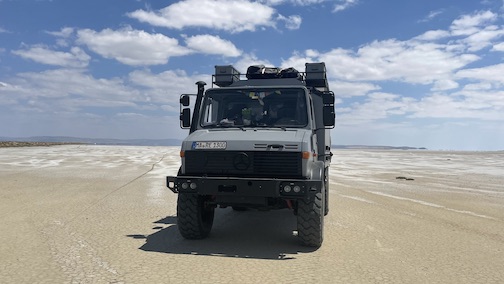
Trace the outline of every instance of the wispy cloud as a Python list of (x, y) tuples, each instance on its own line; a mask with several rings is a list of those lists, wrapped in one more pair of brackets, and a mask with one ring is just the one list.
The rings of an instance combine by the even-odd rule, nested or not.
[(46, 31), (46, 33), (57, 37), (67, 38), (71, 36), (75, 30), (74, 28), (68, 27), (63, 27), (65, 28), (61, 28), (60, 31)]
[(497, 19), (498, 15), (490, 11), (480, 11), (473, 14), (468, 15), (464, 15), (461, 17), (453, 21), (452, 25), (450, 26), (450, 30), (454, 36), (465, 36), (470, 35), (478, 31), (481, 27), (493, 22)]
[(443, 13), (444, 13), (444, 10), (442, 9), (438, 10), (431, 11), (425, 18), (424, 18), (418, 21), (418, 22), (422, 23), (424, 22), (428, 22), (432, 20)]
[(333, 11), (334, 12), (339, 12), (347, 9), (357, 4), (358, 4), (358, 0), (338, 0), (338, 4), (335, 5)]
[(42, 45), (35, 45), (37, 46), (32, 46), (25, 49), (16, 50), (12, 51), (12, 53), (21, 57), (32, 60), (39, 63), (44, 64), (65, 67), (71, 67), (82, 68), (87, 66), (91, 58), (89, 55), (84, 52), (81, 48), (77, 47), (72, 47), (68, 52), (52, 50), (46, 46)]
[(281, 15), (278, 15), (277, 19), (279, 20), (277, 21), (281, 21), (285, 22), (285, 27), (290, 30), (295, 30), (300, 28), (302, 21), (302, 20), (301, 16), (297, 15), (293, 15), (288, 17), (285, 17)]

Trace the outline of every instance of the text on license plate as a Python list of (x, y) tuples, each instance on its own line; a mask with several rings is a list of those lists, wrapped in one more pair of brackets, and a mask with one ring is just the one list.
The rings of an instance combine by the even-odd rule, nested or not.
[(192, 147), (194, 149), (226, 149), (227, 143), (225, 142), (193, 142)]

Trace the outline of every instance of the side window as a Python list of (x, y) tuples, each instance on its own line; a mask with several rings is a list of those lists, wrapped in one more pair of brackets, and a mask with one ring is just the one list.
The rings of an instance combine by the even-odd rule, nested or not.
[(310, 113), (310, 117), (312, 122), (316, 121), (315, 120), (315, 114), (313, 112), (314, 109), (312, 99), (313, 98), (309, 97), (309, 101), (310, 107), (309, 105)]
[(218, 112), (219, 108), (219, 103), (218, 101), (211, 98), (208, 98), (204, 107), (204, 111), (203, 115), (202, 124), (205, 125), (215, 124), (217, 121)]

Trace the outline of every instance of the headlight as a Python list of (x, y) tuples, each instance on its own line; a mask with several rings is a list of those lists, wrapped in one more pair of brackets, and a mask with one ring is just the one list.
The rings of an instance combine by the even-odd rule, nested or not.
[(292, 189), (290, 185), (286, 185), (285, 187), (284, 185), (284, 192), (288, 193), (291, 192)]
[(296, 193), (299, 193), (301, 190), (300, 186), (297, 185), (293, 187), (293, 191)]
[(189, 184), (185, 182), (184, 183), (183, 182), (181, 186), (182, 188), (183, 189), (188, 189), (189, 185)]

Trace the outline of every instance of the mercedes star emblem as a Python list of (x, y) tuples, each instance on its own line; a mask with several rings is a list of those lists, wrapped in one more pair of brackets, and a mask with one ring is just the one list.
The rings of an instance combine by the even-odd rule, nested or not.
[(243, 171), (244, 170), (248, 169), (250, 165), (250, 161), (249, 156), (245, 153), (242, 152), (238, 154), (233, 158), (233, 165), (235, 169)]

